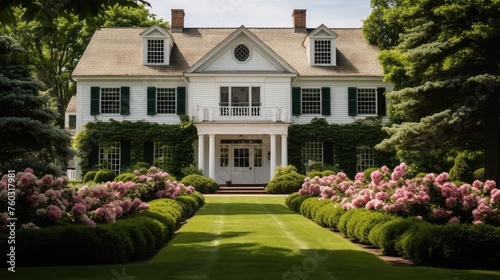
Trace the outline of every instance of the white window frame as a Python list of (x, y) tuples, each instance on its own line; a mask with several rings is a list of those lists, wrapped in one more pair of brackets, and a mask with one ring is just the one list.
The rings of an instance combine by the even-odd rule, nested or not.
[[(177, 112), (177, 88), (173, 87), (157, 87), (156, 90), (156, 102), (155, 107), (156, 105), (156, 110), (157, 114), (176, 114)], [(174, 112), (161, 112), (159, 105), (159, 90), (164, 90), (162, 89), (173, 90), (174, 99), (173, 102)], [(167, 102), (166, 100), (165, 102)]]
[[(314, 37), (310, 39), (309, 50), (310, 48), (310, 65), (317, 66), (336, 66), (336, 38), (328, 37)], [(330, 63), (316, 63), (316, 54), (315, 49), (316, 41), (330, 41)]]
[[(116, 175), (120, 174), (121, 162), (121, 142), (117, 141), (118, 142), (114, 142), (108, 143), (109, 144), (103, 146), (99, 145), (99, 163), (100, 165), (104, 165), (111, 170), (115, 172)], [(114, 155), (113, 154), (117, 155), (117, 157), (113, 159), (111, 159), (115, 161), (110, 163), (108, 160), (110, 155)]]
[[(115, 87), (109, 86), (111, 87), (102, 87), (100, 88), (99, 101), (99, 112), (102, 114), (115, 115), (120, 114), (121, 106), (121, 87)], [(118, 108), (117, 112), (103, 112), (103, 98), (104, 92), (102, 91), (107, 89), (113, 89), (117, 90), (118, 94)], [(105, 101), (109, 102), (111, 101), (107, 100)]]
[[(168, 65), (169, 61), (168, 57), (167, 56), (169, 53), (168, 48), (169, 50), (169, 43), (165, 37), (146, 37), (144, 38), (143, 39), (143, 61), (144, 65)], [(148, 53), (149, 55), (148, 42), (151, 40), (158, 40), (163, 41), (163, 62), (159, 63), (152, 63), (148, 62)]]
[[(304, 115), (321, 115), (322, 103), (322, 90), (321, 88), (313, 87), (307, 87), (305, 88), (301, 88), (301, 114)], [(304, 90), (310, 90), (319, 91), (317, 92), (319, 95), (319, 104), (318, 111), (317, 113), (313, 113), (305, 112), (304, 109)]]
[(155, 161), (158, 159), (163, 157), (166, 161), (164, 164), (169, 165), (173, 164), (173, 147), (164, 142), (158, 141), (154, 141), (154, 153), (153, 157), (154, 157), (153, 161)]
[[(220, 85), (218, 88), (218, 100), (220, 109), (220, 114), (224, 116), (228, 116), (233, 114), (231, 112), (232, 108), (240, 109), (245, 112), (244, 108), (247, 108), (248, 114), (242, 116), (261, 116), (262, 112), (261, 108), (264, 108), (263, 101), (263, 85), (237, 85), (231, 84), (229, 85)], [(233, 88), (248, 88), (249, 97), (248, 106), (232, 106), (233, 92)], [(220, 105), (222, 103), (221, 98), (221, 88), (228, 88), (228, 97), (227, 106)], [(253, 100), (253, 95), (252, 88), (259, 88), (259, 106), (253, 106), (254, 102), (258, 102)], [(229, 110), (222, 109), (222, 107), (227, 107)]]
[(313, 162), (319, 162), (323, 163), (323, 155), (324, 149), (323, 142), (319, 141), (309, 141), (304, 143), (302, 147), (301, 154), (302, 162), (306, 168), (307, 169), (310, 163)]
[[(238, 63), (242, 64), (246, 63), (251, 60), (253, 53), (252, 48), (250, 48), (248, 44), (244, 43), (237, 43), (232, 49), (232, 56), (234, 60)], [(243, 61), (241, 61), (237, 58), (235, 54), (236, 48), (240, 46), (241, 45), (242, 45), (246, 47), (248, 49), (249, 53), (247, 59)]]
[(367, 146), (358, 146), (356, 149), (356, 168), (357, 172), (362, 172), (368, 168), (374, 167), (374, 149)]
[[(356, 100), (358, 101), (356, 103), (358, 115), (363, 116), (377, 116), (378, 114), (378, 99), (377, 88), (373, 87), (358, 87), (356, 92), (357, 96)], [(369, 90), (373, 91), (374, 99), (374, 112), (372, 113), (368, 113), (362, 112), (366, 110), (360, 110), (360, 90)]]

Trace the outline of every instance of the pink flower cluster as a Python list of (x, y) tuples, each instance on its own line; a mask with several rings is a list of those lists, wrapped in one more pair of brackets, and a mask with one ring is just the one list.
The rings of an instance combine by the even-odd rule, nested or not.
[(441, 223), (486, 223), (500, 225), (500, 191), (496, 186), (495, 182), (490, 180), (484, 182), (476, 181), (471, 185), (465, 184), (458, 186), (450, 182), (448, 173), (442, 173), (437, 176), (431, 173), (422, 178), (405, 178), (407, 170), (406, 164), (402, 163), (391, 172), (385, 165), (379, 170), (372, 172), (370, 178), (365, 178), (364, 173), (358, 173), (353, 181), (349, 180), (343, 173), (324, 177), (306, 178), (298, 195), (309, 194), (324, 199), (329, 199), (333, 202), (339, 203), (344, 209), (363, 208), (400, 216), (412, 216), (419, 217), (432, 222)]
[[(68, 177), (55, 178), (51, 175), (46, 175), (39, 179), (33, 174), (33, 170), (27, 169), (23, 172), (19, 172), (16, 176), (16, 203), (19, 208), (26, 207), (32, 209), (36, 213), (34, 217), (24, 217), (25, 222), (32, 222), (36, 220), (39, 226), (48, 226), (54, 224), (80, 222), (94, 227), (97, 222), (111, 223), (127, 214), (148, 209), (149, 205), (144, 202), (152, 199), (164, 197), (174, 199), (178, 196), (194, 193), (194, 187), (170, 181), (167, 173), (153, 167), (148, 170), (136, 171), (140, 176), (139, 182), (110, 182), (93, 187), (84, 186), (77, 191), (67, 186)], [(0, 182), (0, 200), (7, 201), (7, 176), (4, 176)], [(0, 213), (0, 233), (6, 230), (8, 213)]]

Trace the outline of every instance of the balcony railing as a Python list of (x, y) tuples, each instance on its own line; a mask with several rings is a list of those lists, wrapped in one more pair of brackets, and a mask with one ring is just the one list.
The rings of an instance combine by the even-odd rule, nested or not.
[(199, 117), (198, 121), (202, 122), (205, 121), (227, 121), (242, 122), (240, 121), (250, 122), (254, 121), (261, 122), (289, 122), (289, 118), (287, 110), (282, 107), (272, 107), (250, 106), (221, 106), (217, 107), (199, 107)]

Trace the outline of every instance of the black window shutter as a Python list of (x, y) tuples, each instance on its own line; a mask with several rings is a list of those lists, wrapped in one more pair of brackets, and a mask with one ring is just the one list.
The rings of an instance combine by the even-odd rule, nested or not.
[(333, 143), (329, 142), (323, 142), (323, 160), (324, 164), (326, 164), (333, 165), (334, 163), (333, 151), (334, 147), (333, 148)]
[(130, 115), (130, 87), (121, 87), (121, 91), (120, 112), (121, 115)]
[(301, 114), (301, 88), (299, 87), (293, 87), (292, 90), (292, 115), (295, 116), (300, 116)]
[(348, 115), (351, 116), (356, 116), (357, 114), (357, 88), (355, 87), (349, 87), (348, 90)]
[(121, 141), (121, 153), (120, 157), (121, 161), (121, 166), (125, 169), (127, 169), (131, 164), (131, 141)]
[(385, 87), (378, 87), (377, 90), (377, 112), (378, 116), (385, 116), (387, 115), (386, 110), (386, 99), (384, 94), (386, 90)]
[(150, 164), (153, 164), (154, 160), (154, 142), (152, 141), (148, 141), (144, 142), (144, 161)]
[(177, 87), (177, 97), (176, 95), (177, 101), (177, 115), (181, 116), (186, 114), (186, 87)]
[(156, 115), (156, 87), (148, 87), (147, 90), (147, 115)]
[(91, 149), (89, 152), (88, 161), (88, 165), (91, 169), (99, 163), (99, 146), (91, 144)]
[(330, 87), (323, 87), (321, 92), (322, 102), (321, 114), (325, 116), (330, 116), (331, 114), (331, 100)]
[(100, 88), (98, 87), (91, 87), (91, 104), (90, 114), (93, 115), (99, 115), (100, 113)]

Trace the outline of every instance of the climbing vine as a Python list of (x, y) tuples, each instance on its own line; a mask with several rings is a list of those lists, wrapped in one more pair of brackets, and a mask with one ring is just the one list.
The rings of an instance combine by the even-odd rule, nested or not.
[[(330, 124), (323, 118), (315, 118), (308, 124), (290, 126), (289, 131), (289, 140), (288, 145), (289, 163), (297, 167), (300, 173), (305, 173), (305, 168), (301, 161), (302, 159), (301, 150), (305, 143), (311, 141), (317, 141), (330, 144), (333, 148), (333, 163), (338, 165), (348, 176), (353, 177), (356, 173), (356, 169), (357, 155), (356, 148), (360, 146), (367, 146), (372, 148), (383, 140), (388, 135), (382, 129), (381, 118), (369, 118), (351, 123), (347, 124)], [(384, 165), (391, 166), (397, 165), (395, 154), (381, 151), (374, 149), (374, 156), (375, 166), (380, 166)]]
[(180, 124), (171, 125), (145, 122), (141, 121), (137, 122), (125, 121), (120, 122), (113, 120), (106, 122), (90, 122), (85, 125), (85, 129), (79, 132), (76, 136), (73, 145), (81, 161), (80, 165), (82, 169), (83, 174), (95, 167), (90, 161), (91, 153), (98, 147), (110, 142), (125, 141), (130, 143), (130, 164), (121, 168), (127, 168), (138, 162), (142, 162), (146, 161), (144, 147), (146, 142), (160, 141), (167, 144), (172, 148), (173, 158), (172, 170), (167, 171), (175, 176), (181, 175), (181, 169), (193, 163), (194, 155), (193, 143), (197, 138), (197, 129), (190, 120), (183, 119)]

